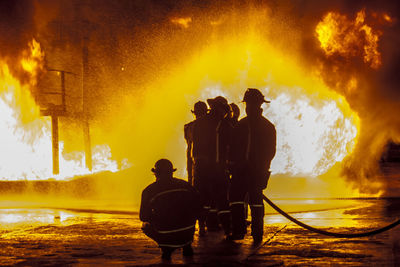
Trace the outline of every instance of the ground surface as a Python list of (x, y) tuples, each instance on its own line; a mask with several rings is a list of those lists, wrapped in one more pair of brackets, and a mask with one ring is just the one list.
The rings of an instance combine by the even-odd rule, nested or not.
[[(302, 229), (273, 212), (269, 207), (266, 211), (264, 245), (255, 248), (250, 237), (240, 242), (225, 242), (221, 232), (210, 233), (205, 237), (199, 238), (196, 232), (194, 244), (195, 255), (188, 259), (183, 258), (180, 251), (174, 252), (171, 263), (162, 262), (159, 250), (154, 243), (143, 235), (140, 229), (141, 224), (136, 212), (74, 210), (50, 208), (0, 208), (0, 265), (5, 266), (47, 266), (70, 265), (86, 266), (93, 265), (118, 265), (125, 266), (162, 265), (166, 264), (200, 266), (347, 266), (400, 266), (400, 228), (374, 236), (354, 239), (339, 239), (327, 237)], [(338, 232), (346, 232), (367, 231), (393, 221), (400, 216), (400, 201), (395, 199), (389, 200), (279, 200), (275, 202), (284, 209), (295, 212), (291, 214), (304, 222), (320, 228)]]

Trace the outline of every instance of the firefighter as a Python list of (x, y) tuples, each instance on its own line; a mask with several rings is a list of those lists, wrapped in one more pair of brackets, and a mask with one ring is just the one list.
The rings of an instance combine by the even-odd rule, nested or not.
[(191, 122), (184, 125), (184, 137), (186, 141), (187, 145), (186, 155), (187, 159), (187, 164), (188, 180), (189, 184), (193, 185), (193, 161), (192, 157), (193, 137), (193, 126), (196, 120), (206, 115), (208, 111), (208, 108), (206, 103), (201, 101), (199, 101), (194, 104), (194, 110), (190, 111), (195, 115), (195, 120)]
[[(205, 234), (205, 223), (207, 220), (207, 230), (216, 230), (220, 222), (227, 236), (230, 232), (230, 212), (228, 198), (229, 177), (226, 172), (227, 168), (226, 163), (227, 161), (229, 137), (229, 124), (228, 120), (229, 106), (226, 99), (219, 95), (218, 97), (206, 100), (210, 107), (210, 112), (205, 116), (199, 119), (194, 123), (193, 130), (193, 148), (192, 152), (194, 163), (194, 186), (200, 193), (204, 207), (203, 215), (199, 221), (200, 236)], [(212, 220), (214, 214), (215, 216), (219, 220)]]
[[(240, 108), (234, 103), (229, 103), (231, 112), (230, 119), (230, 124), (233, 130), (236, 127), (239, 121), (240, 112)], [(245, 212), (244, 210), (245, 215), (246, 225), (250, 225), (250, 221), (247, 221), (248, 215), (248, 205), (249, 197), (247, 193), (244, 200), (245, 204)], [(229, 171), (232, 176), (233, 171), (234, 171), (231, 167), (231, 162), (229, 162)], [(233, 135), (232, 137), (233, 131), (231, 131), (230, 141), (230, 145), (231, 147)], [(230, 146), (229, 149), (231, 149)]]
[(255, 243), (261, 242), (263, 235), (263, 219), (264, 215), (263, 192), (267, 185), (270, 174), (269, 168), (276, 151), (276, 131), (274, 125), (262, 115), (262, 110), (261, 105), (264, 103), (269, 103), (258, 89), (248, 88), (244, 95), (243, 101), (246, 105), (246, 117), (240, 120), (234, 130), (231, 151), (231, 159), (233, 166), (231, 185), (229, 194), (232, 220), (232, 234), (228, 239), (235, 240), (243, 239), (246, 233), (245, 208), (245, 197), (248, 193), (251, 212), (251, 234)]
[(157, 180), (148, 186), (143, 190), (140, 211), (140, 219), (143, 223), (142, 229), (145, 234), (152, 239), (157, 242), (162, 251), (162, 259), (169, 260), (173, 251), (178, 248), (183, 248), (183, 256), (190, 256), (194, 254), (191, 246), (195, 229), (195, 224), (201, 210), (200, 198), (196, 190), (185, 181), (173, 177), (173, 172), (177, 169), (174, 169), (172, 163), (166, 159), (159, 159), (152, 170)]

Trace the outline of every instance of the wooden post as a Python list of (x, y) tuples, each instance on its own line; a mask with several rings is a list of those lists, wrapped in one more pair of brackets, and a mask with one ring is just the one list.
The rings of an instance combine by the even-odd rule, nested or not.
[(51, 116), (52, 120), (52, 142), (53, 162), (53, 174), (55, 175), (59, 174), (59, 142), (58, 123), (58, 117), (57, 115), (53, 115)]

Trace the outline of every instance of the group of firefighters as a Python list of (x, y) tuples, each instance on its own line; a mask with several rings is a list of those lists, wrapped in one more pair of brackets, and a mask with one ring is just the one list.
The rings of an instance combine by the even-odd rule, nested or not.
[(189, 256), (193, 254), (191, 244), (197, 219), (199, 227), (199, 235), (204, 236), (206, 232), (222, 228), (228, 240), (239, 240), (244, 238), (247, 228), (247, 205), (249, 204), (251, 212), (251, 234), (255, 243), (261, 243), (263, 235), (263, 220), (264, 216), (263, 191), (267, 186), (270, 173), (270, 164), (276, 152), (276, 131), (274, 125), (262, 115), (262, 103), (269, 103), (258, 89), (248, 88), (244, 95), (243, 101), (246, 105), (246, 117), (238, 121), (240, 110), (236, 104), (228, 102), (224, 97), (220, 96), (207, 100), (209, 108), (206, 103), (200, 101), (195, 104), (193, 112), (196, 119), (185, 125), (184, 130), (187, 147), (187, 160), (188, 182), (173, 177), (174, 168), (170, 160), (162, 159), (156, 162), (155, 166), (152, 170), (156, 177), (156, 182), (148, 186), (143, 192), (140, 213), (140, 218), (144, 223), (143, 231), (158, 243), (163, 252), (162, 257), (167, 260), (176, 248), (183, 247), (183, 255)]

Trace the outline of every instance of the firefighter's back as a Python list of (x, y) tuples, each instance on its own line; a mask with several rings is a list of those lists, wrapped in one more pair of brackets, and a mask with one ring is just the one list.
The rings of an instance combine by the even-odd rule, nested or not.
[(150, 204), (152, 211), (152, 223), (157, 230), (171, 230), (193, 225), (195, 222), (197, 214), (199, 210), (199, 198), (196, 191), (186, 182), (180, 179), (173, 178), (165, 181), (159, 181), (152, 184), (147, 188), (149, 195), (151, 195)]

